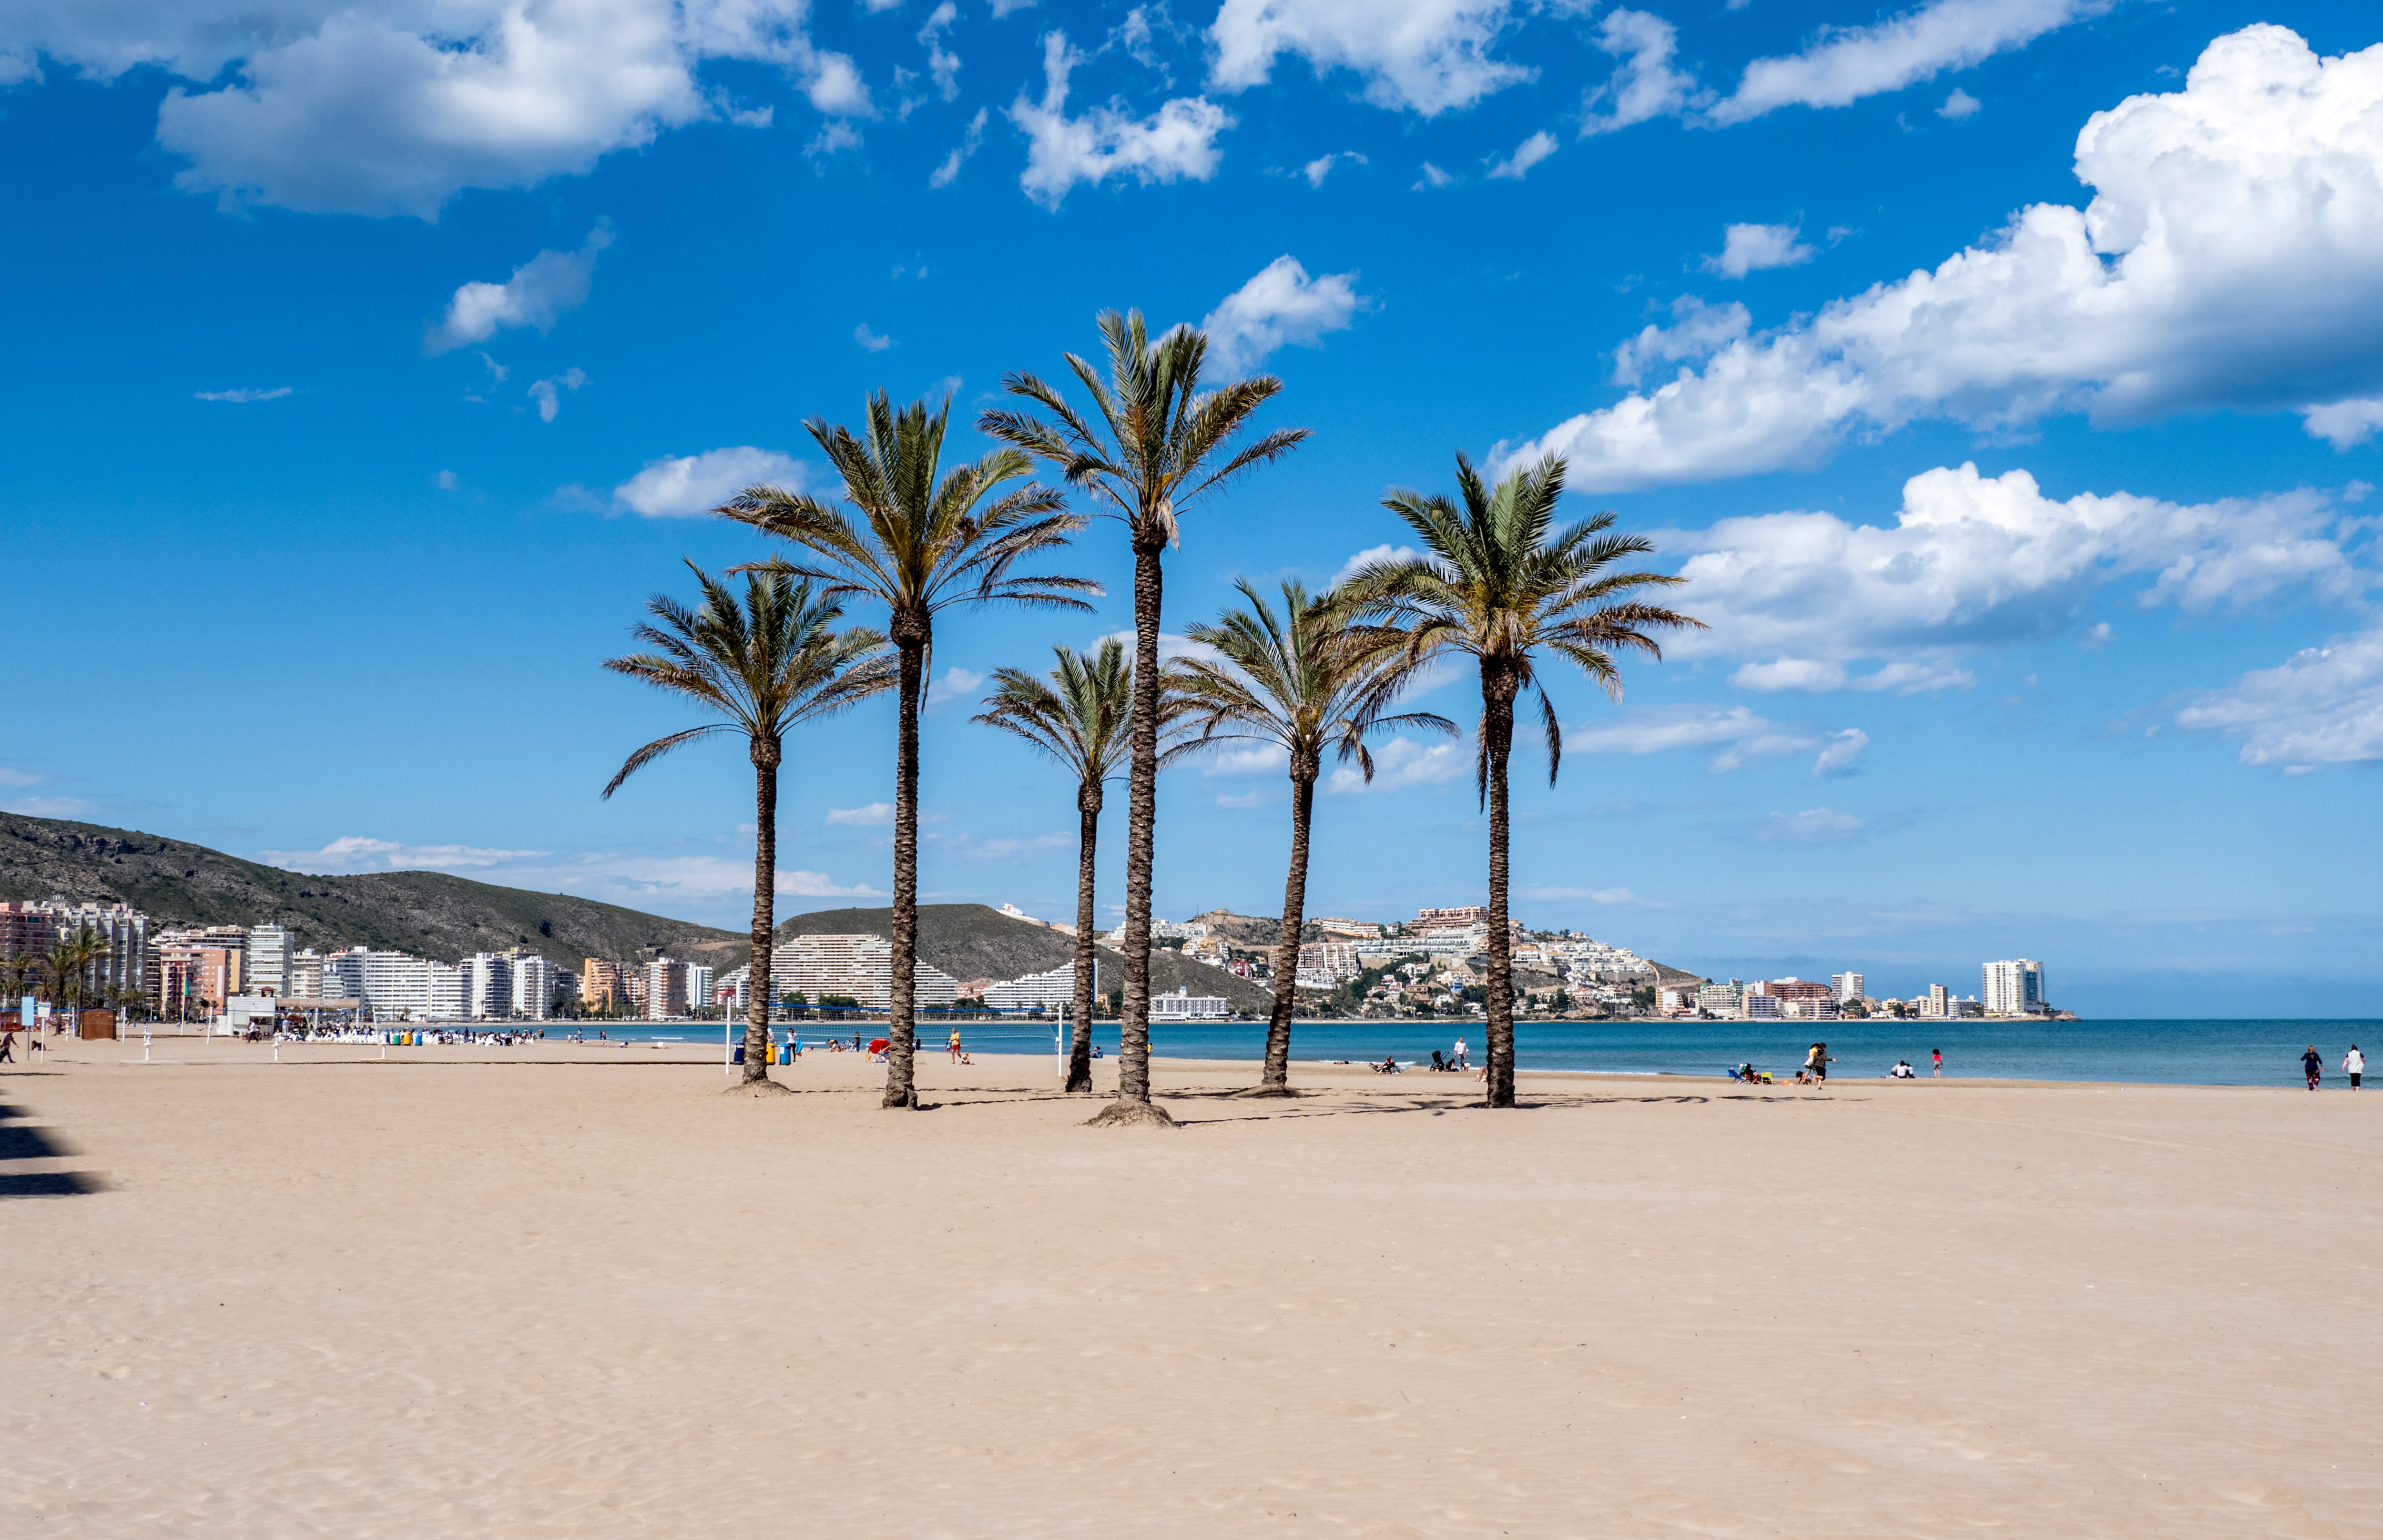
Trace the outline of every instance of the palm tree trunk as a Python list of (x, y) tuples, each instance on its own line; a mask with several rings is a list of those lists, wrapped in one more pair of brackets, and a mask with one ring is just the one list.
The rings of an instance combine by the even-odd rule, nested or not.
[(891, 950), (888, 1078), (882, 1106), (913, 1108), (919, 1104), (915, 1084), (915, 988), (917, 907), (918, 730), (925, 654), (929, 638), (924, 619), (896, 612), (890, 628), (899, 649), (899, 696)]
[(1512, 949), (1508, 918), (1509, 882), (1509, 820), (1508, 762), (1512, 744), (1513, 707), (1520, 683), (1486, 661), (1482, 670), (1485, 745), (1489, 829), (1488, 902), (1488, 979), (1486, 1002), (1487, 1105), (1512, 1108), (1515, 1100)]
[(1301, 775), (1293, 774), (1292, 836), (1275, 967), (1275, 989), (1261, 1090), (1262, 1094), (1288, 1094), (1288, 1061), (1296, 994), (1296, 979), (1303, 919), (1304, 888), (1308, 867), (1311, 820), (1315, 775)]
[(1099, 815), (1104, 796), (1098, 780), (1089, 780), (1080, 787), (1080, 863), (1072, 1009), (1074, 1019), (1071, 1048), (1064, 1087), (1065, 1092), (1091, 1091), (1091, 1060), (1093, 1010), (1096, 992), (1095, 897), (1095, 861)]
[(775, 820), (782, 747), (778, 743), (756, 739), (751, 743), (751, 758), (755, 769), (756, 841), (755, 883), (748, 958), (748, 990), (743, 1085), (768, 1080), (766, 1052), (769, 1037), (769, 1011), (773, 961)]
[(1161, 568), (1163, 536), (1138, 533), (1134, 542), (1135, 647), (1134, 713), (1131, 724), (1126, 906), (1117, 1103), (1150, 1104), (1149, 1028), (1151, 918), (1160, 689), (1158, 643), (1163, 585)]

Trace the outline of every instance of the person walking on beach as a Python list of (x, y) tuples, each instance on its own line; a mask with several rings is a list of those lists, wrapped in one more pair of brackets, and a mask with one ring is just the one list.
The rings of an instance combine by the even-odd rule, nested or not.
[(2312, 1043), (2301, 1057), (2308, 1089), (2313, 1091), (2319, 1089), (2322, 1074), (2322, 1058)]
[(1461, 1036), (1454, 1041), (1452, 1054), (1452, 1066), (1459, 1069), (1469, 1067), (1467, 1056), (1467, 1040)]
[(2342, 1067), (2353, 1090), (2360, 1089), (2364, 1063), (2363, 1053), (2356, 1044), (2352, 1043), (2344, 1057)]
[(956, 1026), (949, 1034), (947, 1046), (949, 1062), (957, 1064), (963, 1059), (962, 1036), (960, 1031)]
[(1943, 1057), (1941, 1047), (1931, 1050), (1933, 1066), (1932, 1073), (1934, 1078), (1942, 1078)]
[(1826, 1051), (1825, 1042), (1815, 1042), (1809, 1048), (1805, 1067), (1814, 1084), (1825, 1084), (1827, 1071), (1825, 1066), (1832, 1061)]

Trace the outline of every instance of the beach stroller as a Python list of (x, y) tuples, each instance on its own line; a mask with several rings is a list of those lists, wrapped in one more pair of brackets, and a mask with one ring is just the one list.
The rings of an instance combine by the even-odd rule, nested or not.
[(1444, 1072), (1449, 1070), (1451, 1066), (1447, 1063), (1443, 1054), (1440, 1051), (1435, 1050), (1431, 1053), (1431, 1069), (1436, 1072)]

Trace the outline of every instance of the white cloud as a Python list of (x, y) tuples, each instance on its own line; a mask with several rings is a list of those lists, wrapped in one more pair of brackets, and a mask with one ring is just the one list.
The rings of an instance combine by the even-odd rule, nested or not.
[(816, 164), (841, 152), (859, 149), (864, 142), (861, 133), (848, 122), (842, 119), (833, 119), (823, 124), (815, 137), (805, 145), (804, 154)]
[(1491, 56), (1490, 48), (1510, 20), (1511, 0), (1225, 0), (1206, 33), (1213, 49), (1211, 85), (1233, 92), (1266, 83), (1279, 55), (1303, 55), (1319, 77), (1344, 68), (1362, 77), (1365, 100), (1388, 109), (1414, 111), (1427, 117), (1469, 105), (1506, 86), (1533, 77), (1535, 71)]
[(1477, 756), (1470, 743), (1449, 741), (1425, 743), (1401, 736), (1392, 738), (1372, 750), (1377, 773), (1370, 784), (1364, 781), (1362, 770), (1352, 763), (1335, 767), (1324, 786), (1328, 793), (1345, 795), (1390, 792), (1413, 786), (1442, 783), (1475, 774)]
[(217, 391), (194, 391), (195, 399), (207, 401), (245, 404), (275, 400), (293, 395), (293, 388), (282, 387), (269, 388), (240, 388)]
[(541, 422), (552, 423), (560, 412), (560, 396), (562, 391), (575, 391), (587, 384), (587, 376), (575, 365), (561, 375), (540, 379), (532, 383), (525, 391), (534, 400)]
[(1850, 844), (1862, 838), (1869, 829), (1865, 819), (1854, 815), (1821, 807), (1793, 813), (1772, 812), (1766, 822), (1753, 829), (1750, 837), (1759, 843), (1769, 843), (1814, 845)]
[(1589, 95), (1581, 130), (1583, 137), (1613, 131), (1659, 117), (1683, 113), (1698, 100), (1694, 77), (1672, 68), (1676, 53), (1676, 30), (1668, 22), (1647, 12), (1618, 9), (1608, 13), (1598, 36), (1598, 47), (1622, 60), (1608, 82)]
[(1414, 184), (1414, 190), (1432, 189), (1441, 189), (1455, 184), (1459, 179), (1428, 161), (1421, 163), (1419, 179)]
[(2383, 629), (2373, 629), (2298, 653), (2279, 667), (2247, 672), (2227, 688), (2206, 694), (2176, 713), (2176, 721), (2186, 729), (2216, 733), (2240, 741), (2241, 763), (2277, 766), (2292, 774), (2327, 766), (2383, 760)]
[(1286, 774), (1289, 761), (1287, 751), (1278, 744), (1246, 744), (1234, 740), (1219, 739), (1219, 746), (1204, 751), (1198, 759), (1204, 777)]
[(1351, 151), (1331, 153), (1306, 163), (1300, 168), (1312, 188), (1320, 188), (1336, 164), (1344, 161), (1353, 165), (1369, 165), (1367, 157), (1361, 153)]
[(2085, 409), (2099, 422), (2137, 422), (2195, 409), (2301, 410), (2319, 434), (2357, 434), (2357, 402), (2383, 392), (2383, 47), (2322, 61), (2291, 31), (2262, 24), (2215, 41), (2193, 68), (2182, 92), (2138, 95), (2092, 118), (2078, 138), (2077, 174), (2097, 192), (2086, 209), (2043, 203), (2019, 213), (1995, 240), (1763, 335), (1720, 341), (1710, 358), (1654, 390), (1570, 419), (1513, 453), (1564, 452), (1579, 490), (1611, 491), (1816, 464), (1857, 425), (1890, 431), (1920, 417), (1943, 415), (1982, 429), (2010, 429), (2056, 412)]
[(1501, 160), (1491, 157), (1487, 174), (1490, 179), (1523, 179), (1531, 168), (1553, 154), (1558, 147), (1556, 138), (1543, 129), (1534, 133), (1523, 142), (1511, 155)]
[(2309, 435), (2328, 440), (2339, 450), (2346, 450), (2366, 442), (2379, 429), (2383, 429), (2383, 399), (2353, 399), (2303, 410), (2304, 426)]
[(969, 697), (986, 677), (983, 673), (952, 665), (939, 677), (931, 682), (926, 703), (931, 708), (955, 700)]
[(455, 290), (444, 320), (426, 333), (424, 351), (436, 355), (489, 339), (498, 329), (532, 326), (543, 334), (550, 329), (562, 313), (584, 303), (589, 294), (595, 258), (614, 239), (609, 224), (599, 221), (577, 250), (568, 253), (548, 249), (515, 269), (505, 283), (468, 282)]
[(40, 773), (21, 770), (4, 765), (0, 765), (0, 786), (27, 786), (38, 783), (45, 778)]
[(1264, 805), (1272, 799), (1272, 794), (1267, 788), (1253, 788), (1248, 792), (1241, 794), (1218, 794), (1216, 798), (1216, 806), (1221, 808), (1236, 809), (1248, 808)]
[(1636, 385), (1653, 365), (1710, 356), (1748, 333), (1751, 314), (1743, 303), (1710, 304), (1695, 295), (1683, 295), (1671, 302), (1672, 324), (1667, 326), (1650, 325), (1615, 350), (1613, 374), (1616, 384)]
[(953, 148), (929, 179), (930, 189), (938, 189), (947, 186), (956, 179), (964, 164), (980, 148), (988, 120), (988, 110), (980, 106), (965, 131), (961, 144)]
[(856, 326), (853, 335), (854, 340), (866, 351), (877, 353), (895, 346), (895, 339), (874, 333), (865, 322)]
[(2097, 622), (2083, 633), (2079, 639), (2079, 645), (2088, 650), (2100, 650), (2115, 644), (2118, 634), (2110, 622), (2105, 621)]
[(613, 489), (613, 501), (648, 518), (705, 515), (748, 486), (770, 485), (799, 489), (805, 478), (802, 465), (781, 452), (747, 446), (720, 448), (696, 455), (651, 460), (635, 475)]
[[(803, 29), (803, 0), (179, 0), (174, 5), (34, 3), (0, 20), (0, 83), (33, 77), (36, 54), (103, 80), (151, 64), (178, 79), (158, 107), (157, 142), (189, 162), (177, 185), (228, 199), (309, 211), (432, 216), (463, 187), (516, 188), (586, 170), (606, 152), (649, 143), (661, 131), (722, 112), (696, 78), (704, 59), (731, 57), (776, 64), (799, 81), (822, 112), (865, 114), (868, 95), (850, 59), (812, 48)], [(731, 122), (766, 121), (766, 114), (726, 113)]]
[(990, 0), (991, 14), (996, 19), (1004, 18), (1019, 11), (1032, 8), (1038, 4), (1038, 0)]
[(853, 808), (831, 808), (822, 819), (828, 826), (847, 827), (878, 827), (890, 826), (894, 819), (895, 806), (886, 802), (878, 802)]
[(1337, 585), (1361, 569), (1377, 561), (1408, 561), (1415, 558), (1421, 553), (1412, 547), (1383, 544), (1359, 550), (1352, 555), (1333, 575), (1328, 585)]
[(451, 492), (458, 490), (462, 487), (463, 482), (459, 474), (451, 470), (443, 469), (435, 474), (432, 479), (433, 485), (438, 490)]
[(1209, 339), (1211, 366), (1224, 376), (1253, 368), (1274, 351), (1287, 345), (1315, 347), (1325, 334), (1349, 328), (1357, 314), (1371, 307), (1371, 301), (1355, 290), (1356, 273), (1328, 274), (1311, 278), (1301, 264), (1288, 253), (1274, 260), (1220, 303), (1201, 324)]
[(1934, 0), (1914, 10), (1869, 27), (1823, 28), (1815, 45), (1793, 56), (1758, 58), (1747, 67), (1736, 92), (1712, 108), (1713, 120), (1725, 124), (1743, 122), (1786, 105), (1841, 106), (1869, 95), (1903, 89), (1949, 69), (1966, 68), (2080, 18), (2107, 10), (2111, 0)]
[(1743, 705), (1730, 707), (1676, 705), (1631, 708), (1612, 717), (1564, 732), (1565, 753), (1621, 753), (1638, 756), (1682, 750), (1718, 750), (1709, 768), (1716, 774), (1733, 770), (1758, 759), (1814, 753), (1814, 773), (1842, 773), (1869, 740), (1857, 730), (1832, 732), (1803, 724), (1783, 723), (1763, 718)]
[(1795, 266), (1812, 259), (1816, 249), (1799, 242), (1799, 227), (1794, 225), (1733, 224), (1726, 227), (1723, 252), (1703, 260), (1704, 270), (1733, 279), (1744, 278), (1749, 272)]
[(1096, 186), (1113, 175), (1130, 175), (1144, 185), (1186, 178), (1204, 181), (1213, 176), (1221, 157), (1215, 139), (1234, 122), (1228, 113), (1204, 98), (1170, 99), (1154, 115), (1140, 119), (1113, 106), (1096, 106), (1076, 119), (1064, 115), (1069, 73), (1085, 59), (1068, 46), (1064, 33), (1056, 30), (1044, 35), (1045, 90), (1039, 105), (1019, 93), (1006, 116), (1029, 136), (1028, 164), (1019, 183), (1032, 200), (1055, 210), (1077, 182)]
[(0, 810), (31, 817), (68, 818), (92, 810), (92, 804), (82, 798), (35, 795), (0, 799)]
[(306, 873), (333, 874), (397, 869), (479, 869), (543, 856), (549, 852), (478, 847), (461, 844), (415, 844), (361, 836), (344, 836), (311, 851), (265, 851), (257, 853), (267, 864)]
[(1525, 885), (1518, 891), (1523, 898), (1534, 901), (1584, 900), (1608, 906), (1623, 905), (1661, 908), (1669, 905), (1639, 895), (1627, 887), (1599, 888), (1543, 884)]
[(944, 45), (943, 32), (957, 20), (957, 11), (953, 0), (943, 0), (931, 12), (917, 35), (917, 40), (928, 49), (930, 72), (944, 101), (953, 101), (957, 95), (957, 75), (962, 61)]
[(1964, 120), (1977, 114), (1982, 108), (1982, 105), (1978, 98), (1957, 87), (1949, 92), (1945, 102), (1937, 110), (1937, 116), (1954, 121)]
[[(1707, 530), (1666, 538), (1696, 552), (1682, 567), (1681, 605), (1713, 629), (1681, 636), (1673, 651), (1754, 659), (1735, 680), (1747, 688), (1930, 690), (1972, 683), (1945, 654), (1953, 649), (2053, 637), (2069, 626), (2093, 591), (2118, 579), (2150, 577), (2137, 602), (2199, 611), (2252, 605), (2295, 588), (2333, 602), (2353, 602), (2370, 585), (2330, 535), (2337, 515), (2327, 499), (2313, 490), (2186, 506), (2124, 493), (2049, 499), (2025, 470), (1988, 479), (1969, 464), (1910, 477), (1894, 526), (1853, 524), (1828, 513), (1789, 512), (1722, 520)], [(1845, 665), (1864, 658), (1894, 658), (1886, 669), (1856, 676)]]

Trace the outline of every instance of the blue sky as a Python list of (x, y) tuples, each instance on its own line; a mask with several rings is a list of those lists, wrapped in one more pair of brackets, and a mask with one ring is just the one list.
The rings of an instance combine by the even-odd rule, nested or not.
[[(953, 394), (970, 422), (1013, 369), (1054, 373), (1107, 305), (1210, 326), (1222, 355), (1285, 379), (1268, 421), (1314, 428), (1309, 446), (1192, 520), (1169, 565), (1167, 631), (1215, 612), (1235, 577), (1325, 579), (1401, 532), (1377, 501), (1388, 487), (1449, 487), (1452, 455), (1567, 454), (1579, 515), (1605, 506), (1655, 537), (1710, 634), (1633, 672), (1623, 706), (1557, 675), (1568, 748), (1559, 786), (1520, 771), (1517, 911), (1718, 976), (1863, 970), (1877, 992), (1976, 984), (1982, 959), (2043, 957), (2057, 1001), (2097, 1014), (2372, 1014), (2383, 671), (2374, 530), (2383, 459), (2383, 22), (2361, 5), (1941, 0), (1912, 6), (1266, 0), (1175, 6), (504, 0), (55, 0), (0, 19), (9, 470), (5, 516), (19, 681), (0, 764), (6, 807), (157, 831), (315, 872), (426, 866), (735, 925), (749, 905), (749, 772), (732, 750), (690, 750), (598, 800), (623, 755), (687, 715), (603, 671), (648, 595), (766, 548), (699, 511), (754, 476), (824, 486), (801, 419), (856, 420), (867, 390)], [(1130, 623), (1121, 532), (1097, 523), (1064, 560), (1115, 595), (1093, 617), (961, 612), (943, 623), (925, 740), (929, 892), (1063, 916), (1073, 903), (1072, 794), (1045, 764), (965, 720), (981, 675)], [(1484, 893), (1468, 746), (1388, 747), (1379, 782), (1320, 797), (1311, 912), (1390, 918)], [(782, 914), (886, 891), (891, 708), (865, 709), (792, 749), (782, 812)], [(1278, 911), (1288, 806), (1279, 766), (1225, 761), (1171, 771), (1162, 793), (1159, 910)], [(1121, 892), (1122, 796), (1108, 820), (1104, 903)], [(1469, 719), (1464, 679), (1418, 702)]]

